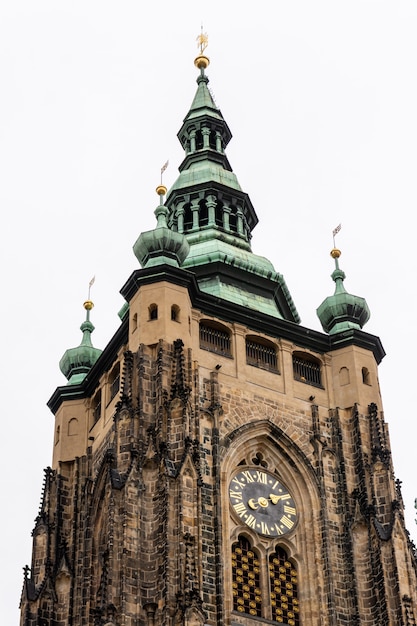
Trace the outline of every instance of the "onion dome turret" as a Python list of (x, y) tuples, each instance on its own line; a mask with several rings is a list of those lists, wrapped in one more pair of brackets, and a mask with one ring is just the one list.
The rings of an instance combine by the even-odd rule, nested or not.
[(68, 385), (78, 384), (82, 382), (103, 351), (94, 347), (91, 341), (91, 334), (94, 330), (94, 326), (90, 320), (90, 312), (94, 305), (91, 300), (86, 300), (83, 305), (86, 311), (86, 320), (81, 324), (80, 329), (83, 334), (81, 344), (77, 347), (66, 350), (59, 363), (60, 370), (68, 380)]
[(184, 235), (174, 230), (168, 228), (167, 221), (169, 210), (164, 204), (164, 197), (167, 191), (166, 187), (162, 184), (157, 187), (156, 191), (160, 199), (160, 203), (154, 212), (157, 219), (157, 226), (153, 230), (141, 233), (133, 247), (134, 253), (142, 267), (146, 268), (164, 264), (172, 265), (177, 267), (181, 265), (189, 251), (189, 245)]
[(339, 249), (333, 248), (330, 254), (335, 261), (335, 269), (331, 276), (336, 285), (334, 295), (326, 298), (318, 308), (317, 313), (324, 331), (332, 335), (338, 333), (344, 332), (351, 329), (362, 329), (370, 317), (370, 311), (365, 299), (360, 297), (349, 294), (345, 289), (343, 282), (346, 276), (344, 272), (339, 268), (338, 260), (341, 254)]

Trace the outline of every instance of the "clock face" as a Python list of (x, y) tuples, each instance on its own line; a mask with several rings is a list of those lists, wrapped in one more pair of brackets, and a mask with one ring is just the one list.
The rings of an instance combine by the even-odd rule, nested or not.
[(229, 497), (232, 509), (239, 520), (261, 535), (274, 537), (283, 535), (292, 530), (297, 520), (297, 512), (294, 500), (287, 488), (278, 480), (276, 476), (262, 469), (247, 468), (241, 470), (231, 479), (229, 487)]

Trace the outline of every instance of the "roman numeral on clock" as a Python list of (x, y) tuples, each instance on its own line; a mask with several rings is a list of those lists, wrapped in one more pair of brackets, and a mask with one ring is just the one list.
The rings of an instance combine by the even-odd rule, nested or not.
[(247, 510), (245, 504), (242, 502), (240, 502), (232, 506), (234, 509), (239, 516), (242, 517), (247, 513)]
[(255, 480), (251, 473), (252, 472), (247, 471), (243, 471), (242, 474), (246, 479), (248, 483), (251, 482), (255, 482)]
[(257, 482), (267, 485), (267, 474), (264, 472), (260, 471), (256, 471), (256, 478)]
[(280, 522), (289, 529), (291, 529), (294, 525), (294, 521), (290, 520), (286, 515), (283, 515), (281, 518)]
[(284, 505), (283, 509), (285, 513), (286, 513), (290, 515), (295, 515), (296, 513), (296, 509), (293, 507), (286, 505)]
[(251, 513), (246, 519), (245, 521), (248, 526), (254, 529), (255, 529), (256, 523), (256, 519)]

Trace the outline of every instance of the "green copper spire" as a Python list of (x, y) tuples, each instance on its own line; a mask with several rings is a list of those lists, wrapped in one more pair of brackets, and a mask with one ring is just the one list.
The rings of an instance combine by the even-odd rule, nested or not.
[(370, 317), (370, 311), (364, 298), (352, 295), (346, 292), (343, 282), (345, 278), (345, 274), (339, 267), (338, 260), (341, 254), (340, 249), (332, 248), (331, 255), (335, 262), (336, 267), (331, 276), (336, 285), (334, 295), (326, 298), (318, 308), (317, 313), (324, 331), (332, 335), (338, 333), (344, 332), (350, 329), (362, 329)]
[(197, 79), (197, 90), (190, 109), (184, 119), (178, 137), (186, 155), (179, 168), (179, 175), (168, 193), (165, 204), (168, 210), (167, 225), (170, 229), (184, 235), (190, 247), (188, 255), (181, 261), (180, 266), (191, 271), (196, 275), (200, 289), (214, 296), (281, 319), (299, 322), (298, 314), (282, 275), (276, 272), (271, 262), (263, 256), (255, 255), (251, 249), (252, 231), (259, 221), (248, 194), (243, 191), (225, 153), (226, 148), (232, 136), (230, 130), (208, 88), (209, 79), (205, 73), (210, 61), (204, 53), (207, 43), (207, 36), (199, 36), (200, 53), (194, 61), (199, 71)]
[(81, 343), (78, 347), (69, 349), (65, 352), (59, 363), (60, 370), (68, 380), (68, 385), (77, 384), (81, 383), (101, 354), (102, 350), (93, 347), (91, 340), (91, 334), (94, 330), (94, 327), (90, 320), (90, 312), (94, 305), (91, 300), (87, 300), (83, 305), (86, 310), (86, 320), (81, 324), (80, 329), (83, 334)]
[[(250, 250), (251, 231), (259, 221), (248, 196), (243, 192), (226, 156), (225, 149), (232, 136), (229, 128), (213, 99), (208, 88), (209, 79), (204, 72), (209, 64), (209, 58), (201, 54), (194, 61), (200, 72), (197, 81), (197, 91), (189, 111), (178, 134), (179, 140), (185, 151), (185, 157), (179, 168), (180, 176), (169, 191), (167, 204), (170, 208), (174, 203), (179, 211), (170, 216), (172, 224), (180, 232), (186, 232), (188, 241), (201, 238), (201, 231), (215, 229), (209, 236), (216, 236), (220, 226), (223, 232), (221, 237), (245, 249)], [(204, 199), (210, 191), (216, 191), (211, 203), (205, 206)], [(216, 198), (220, 195), (223, 205), (216, 210)], [(193, 197), (183, 196), (194, 190)], [(196, 233), (196, 237), (190, 237), (191, 233)]]

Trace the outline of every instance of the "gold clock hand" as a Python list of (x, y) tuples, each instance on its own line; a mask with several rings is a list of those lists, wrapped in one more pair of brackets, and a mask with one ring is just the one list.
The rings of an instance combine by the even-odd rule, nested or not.
[(290, 494), (286, 493), (287, 494), (278, 495), (274, 494), (270, 494), (270, 499), (273, 505), (277, 504), (281, 499), (286, 499), (290, 498)]

